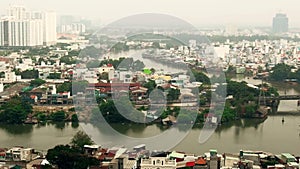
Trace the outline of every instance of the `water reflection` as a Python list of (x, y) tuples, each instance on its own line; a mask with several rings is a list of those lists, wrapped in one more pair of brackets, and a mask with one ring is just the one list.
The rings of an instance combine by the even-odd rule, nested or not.
[[(179, 131), (180, 132), (189, 132), (191, 128), (190, 127), (189, 125), (182, 124), (178, 124), (171, 126), (165, 126), (159, 123), (152, 124), (148, 125), (142, 124), (126, 124), (122, 123), (124, 124), (110, 124), (111, 127), (116, 131), (124, 135), (132, 137), (139, 138), (150, 137), (155, 136), (167, 130), (174, 129)], [(219, 134), (223, 132), (229, 131), (233, 129), (235, 130), (236, 135), (239, 135), (241, 129), (252, 128), (256, 130), (258, 129), (261, 124), (263, 124), (266, 119), (267, 118), (263, 119), (242, 119), (227, 123), (225, 123), (220, 126), (218, 126), (215, 132)], [(109, 135), (112, 134), (103, 129), (104, 128), (102, 124), (99, 124), (95, 125), (95, 124), (92, 126), (96, 127), (101, 134)], [(201, 131), (203, 124), (195, 124), (192, 130), (197, 130)]]
[(77, 122), (72, 122), (71, 125), (72, 128), (77, 129), (79, 127), (79, 123)]
[(67, 124), (68, 126), (68, 123), (62, 122), (57, 122), (52, 124), (56, 127), (55, 128), (62, 130), (64, 129)]
[[(35, 128), (39, 129), (40, 128), (46, 127), (47, 126), (47, 122), (41, 122), (37, 124), (36, 123)], [(49, 124), (49, 123), (48, 122), (48, 124)]]
[(240, 129), (252, 128), (252, 127), (256, 130), (260, 127), (258, 126), (264, 123), (264, 121), (268, 118), (263, 118), (265, 119), (242, 119), (238, 120), (223, 124), (217, 128), (215, 132), (218, 133), (224, 132), (230, 130), (234, 127), (235, 128), (235, 132), (238, 136), (239, 135)]
[(0, 124), (0, 129), (1, 129), (8, 133), (9, 134), (16, 135), (27, 134), (32, 132), (33, 130), (33, 125), (27, 125), (23, 124), (19, 125), (7, 124)]

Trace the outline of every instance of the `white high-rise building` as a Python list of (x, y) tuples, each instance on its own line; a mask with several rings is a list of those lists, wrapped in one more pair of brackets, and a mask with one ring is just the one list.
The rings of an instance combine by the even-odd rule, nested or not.
[(10, 6), (8, 10), (8, 17), (13, 17), (17, 20), (20, 20), (27, 19), (26, 8), (23, 6)]
[(42, 20), (38, 19), (33, 19), (35, 20), (30, 20), (29, 23), (29, 42), (28, 46), (38, 46), (43, 45), (43, 24)]
[(5, 18), (7, 19), (2, 19), (0, 22), (0, 46), (39, 46), (43, 45), (43, 27), (42, 20), (37, 20), (39, 19), (33, 20), (17, 20), (13, 18)]
[(84, 24), (78, 23), (72, 23), (74, 24), (65, 25), (61, 25), (60, 28), (60, 33), (65, 33), (78, 34), (85, 33), (86, 31), (86, 26)]
[(0, 44), (2, 46), (29, 46), (27, 45), (28, 41), (28, 23), (27, 21), (17, 20), (11, 18), (7, 18), (0, 21), (0, 35), (1, 33)]
[(47, 11), (49, 12), (43, 12), (42, 18), (44, 23), (44, 35), (43, 42), (44, 40), (44, 45), (51, 45), (56, 44), (57, 39), (56, 24), (56, 13), (52, 11)]
[(1, 19), (0, 22), (0, 46), (35, 46), (48, 45), (52, 45), (56, 43), (56, 16), (55, 12), (29, 12), (22, 6), (11, 6), (8, 10), (8, 16)]

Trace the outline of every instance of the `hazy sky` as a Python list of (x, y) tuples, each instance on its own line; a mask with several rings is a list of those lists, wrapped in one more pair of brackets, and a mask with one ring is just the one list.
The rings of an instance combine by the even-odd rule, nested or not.
[(4, 15), (9, 4), (22, 3), (29, 9), (35, 10), (44, 9), (55, 10), (58, 15), (68, 14), (88, 17), (94, 19), (101, 19), (102, 23), (106, 24), (126, 16), (142, 13), (160, 13), (167, 14), (178, 17), (187, 21), (196, 26), (221, 25), (252, 26), (272, 26), (272, 19), (276, 12), (283, 12), (288, 15), (290, 22), (290, 27), (300, 27), (300, 12), (299, 8), (300, 4), (300, 0), (220, 0), (0, 0), (0, 13)]

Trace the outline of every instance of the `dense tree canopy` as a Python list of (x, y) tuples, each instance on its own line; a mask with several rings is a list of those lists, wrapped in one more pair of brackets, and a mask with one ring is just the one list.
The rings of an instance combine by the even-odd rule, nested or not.
[(78, 131), (74, 136), (71, 141), (71, 144), (74, 148), (82, 150), (84, 147), (84, 145), (92, 145), (94, 143), (91, 139), (86, 133), (82, 131)]
[(77, 60), (72, 57), (74, 56), (72, 56), (66, 55), (68, 56), (64, 56), (60, 58), (60, 62), (63, 63), (68, 64), (66, 65), (76, 64)]
[(55, 165), (60, 169), (86, 169), (90, 166), (99, 166), (100, 162), (98, 159), (91, 157), (87, 157), (89, 156), (79, 153), (81, 152), (77, 150), (79, 149), (72, 148), (71, 146), (67, 145), (58, 145), (53, 148), (48, 150), (46, 157), (46, 158), (51, 164)]
[(29, 102), (27, 102), (23, 99), (20, 97), (13, 97), (13, 98), (1, 106), (0, 111), (0, 122), (2, 122), (12, 124), (20, 124), (24, 122), (29, 114), (32, 112), (32, 107)]
[[(246, 82), (238, 82), (229, 80), (227, 83), (227, 91), (223, 91), (225, 88), (221, 85), (217, 87), (216, 93), (223, 96), (229, 95), (232, 95), (234, 98), (235, 103), (234, 106), (237, 104), (242, 104), (249, 101), (254, 101), (254, 97), (257, 97), (259, 94), (259, 90), (257, 89), (248, 87)], [(225, 95), (224, 94), (224, 92), (226, 92)]]
[(58, 93), (67, 92), (71, 92), (72, 90), (72, 83), (70, 82), (65, 82), (62, 84), (57, 85), (57, 91)]
[(51, 116), (52, 121), (57, 122), (61, 122), (65, 121), (66, 117), (66, 113), (63, 111), (57, 111), (59, 112), (52, 113)]
[(149, 80), (149, 81), (143, 84), (143, 88), (144, 87), (148, 89), (148, 93), (150, 93), (156, 88), (156, 84), (154, 80)]
[(61, 73), (50, 73), (48, 77), (46, 78), (51, 79), (61, 79)]
[(75, 81), (71, 82), (65, 82), (62, 84), (57, 85), (57, 91), (58, 93), (65, 92), (71, 92), (71, 96), (74, 92), (76, 94), (78, 92), (84, 92), (88, 84), (88, 82), (86, 81)]
[(169, 101), (174, 101), (179, 99), (180, 94), (181, 94), (179, 89), (175, 89), (171, 88), (168, 90), (167, 99)]
[(109, 64), (112, 64), (115, 69), (117, 69), (119, 65), (125, 58), (121, 57), (122, 58), (117, 59), (119, 60), (115, 59), (106, 59), (102, 61), (101, 62), (99, 66), (101, 67), (101, 66)]
[(39, 73), (38, 70), (27, 70), (25, 71), (24, 71), (20, 73), (23, 80), (24, 79), (37, 79), (39, 77)]
[(38, 78), (39, 79), (35, 79), (30, 82), (30, 86), (37, 87), (43, 85), (45, 82), (46, 84), (46, 81)]
[(288, 78), (290, 78), (291, 74), (291, 67), (285, 64), (278, 64), (271, 70), (273, 71), (270, 75), (270, 77), (269, 75), (270, 80), (277, 81), (283, 81)]
[(80, 58), (89, 57), (93, 58), (97, 58), (99, 59), (102, 53), (103, 53), (101, 49), (97, 48), (94, 46), (89, 46), (81, 50), (80, 54), (79, 55)]
[(204, 83), (205, 84), (210, 84), (210, 80), (208, 76), (204, 73), (200, 71), (194, 70), (192, 70), (192, 72), (195, 78), (195, 81)]

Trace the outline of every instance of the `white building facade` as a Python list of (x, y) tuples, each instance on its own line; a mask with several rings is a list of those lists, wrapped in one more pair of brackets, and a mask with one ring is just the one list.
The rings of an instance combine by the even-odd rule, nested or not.
[(8, 16), (1, 18), (0, 23), (0, 46), (33, 46), (52, 45), (56, 43), (56, 12), (27, 12), (25, 8), (21, 6), (11, 6), (8, 10)]

